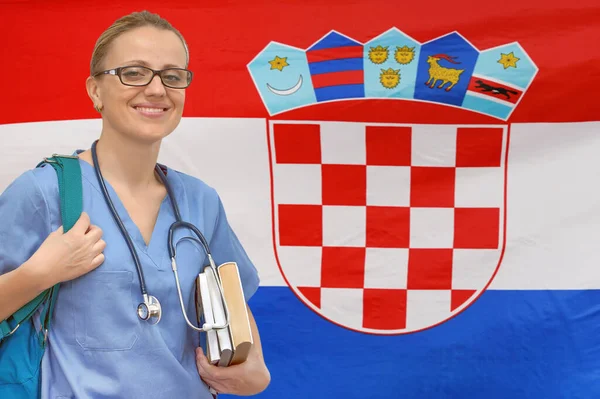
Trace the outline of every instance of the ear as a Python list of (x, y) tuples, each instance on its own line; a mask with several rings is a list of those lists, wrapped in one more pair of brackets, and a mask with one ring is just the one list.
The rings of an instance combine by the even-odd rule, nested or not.
[(101, 110), (103, 107), (100, 94), (101, 90), (96, 79), (90, 76), (86, 79), (86, 87), (88, 95), (92, 101), (95, 108)]

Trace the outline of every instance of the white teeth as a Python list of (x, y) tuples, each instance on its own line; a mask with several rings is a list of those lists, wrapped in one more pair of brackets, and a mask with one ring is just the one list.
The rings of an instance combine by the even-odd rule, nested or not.
[(136, 107), (137, 110), (148, 113), (160, 113), (164, 112), (164, 109), (162, 108), (154, 108), (140, 107)]

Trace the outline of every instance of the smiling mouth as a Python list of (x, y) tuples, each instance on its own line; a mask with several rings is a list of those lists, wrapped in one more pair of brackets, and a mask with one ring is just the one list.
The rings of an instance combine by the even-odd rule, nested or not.
[(141, 107), (135, 106), (134, 109), (143, 113), (158, 114), (165, 112), (169, 109), (167, 108), (145, 107)]

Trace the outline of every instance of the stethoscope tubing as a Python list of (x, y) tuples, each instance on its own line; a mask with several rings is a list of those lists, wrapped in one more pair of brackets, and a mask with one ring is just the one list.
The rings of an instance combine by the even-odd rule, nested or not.
[(137, 252), (134, 247), (134, 245), (123, 223), (118, 214), (106, 187), (104, 179), (102, 175), (97, 156), (96, 148), (97, 140), (92, 143), (92, 156), (95, 172), (103, 194), (112, 216), (118, 226), (120, 231), (128, 246), (137, 270), (141, 293), (144, 299), (148, 295), (146, 287), (145, 280), (141, 265)]
[[(197, 331), (204, 332), (214, 329), (222, 329), (228, 327), (230, 322), (230, 316), (221, 281), (218, 275), (217, 268), (211, 254), (208, 243), (204, 236), (198, 228), (192, 224), (182, 220), (180, 212), (170, 185), (161, 167), (157, 163), (155, 170), (166, 189), (168, 197), (173, 209), (176, 220), (169, 228), (168, 237), (168, 247), (171, 264), (174, 274), (182, 313), (188, 326)], [(203, 248), (209, 261), (209, 265), (204, 268), (208, 267), (213, 275), (218, 287), (226, 319), (224, 324), (206, 323), (200, 328), (193, 325), (188, 318), (184, 303), (177, 269), (176, 258), (176, 247), (179, 242), (185, 240), (191, 240), (200, 244)], [(123, 223), (118, 214), (106, 187), (105, 182), (100, 169), (96, 150), (97, 140), (92, 143), (92, 157), (97, 178), (104, 197), (112, 215), (119, 228), (120, 231), (127, 244), (135, 265), (139, 280), (141, 293), (146, 306), (154, 305), (158, 307), (158, 320), (155, 324), (160, 320), (162, 311), (158, 300), (154, 297), (148, 295), (144, 275), (138, 255), (133, 243)], [(176, 228), (189, 228), (198, 238), (189, 236), (181, 238), (174, 245), (173, 240)], [(156, 304), (150, 303), (156, 300)]]

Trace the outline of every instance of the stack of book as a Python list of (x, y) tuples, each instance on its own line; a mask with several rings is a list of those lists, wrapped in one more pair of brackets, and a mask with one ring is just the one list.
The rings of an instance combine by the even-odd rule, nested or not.
[[(205, 323), (218, 326), (226, 324), (225, 302), (229, 311), (230, 319), (228, 327), (209, 330), (201, 335), (201, 343), (210, 363), (223, 367), (239, 364), (245, 361), (252, 346), (253, 342), (249, 318), (238, 268), (236, 262), (227, 262), (217, 267), (216, 274), (210, 267), (206, 267), (198, 276), (196, 280), (196, 293), (195, 297), (197, 320), (200, 327)], [(221, 283), (223, 291), (223, 297), (219, 289), (217, 278)]]

